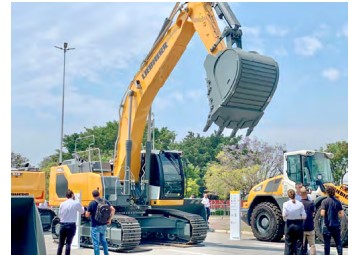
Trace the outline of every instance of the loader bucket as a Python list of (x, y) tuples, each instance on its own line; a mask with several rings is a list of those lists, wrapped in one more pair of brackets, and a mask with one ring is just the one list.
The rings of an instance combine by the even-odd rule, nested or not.
[(24, 255), (45, 255), (46, 253), (45, 243), (43, 234), (42, 225), (38, 210), (34, 202), (34, 198), (31, 196), (18, 197), (12, 196), (11, 199), (11, 254)]
[(220, 52), (217, 56), (207, 55), (204, 65), (207, 75), (207, 83), (210, 111), (204, 131), (207, 131), (213, 122), (219, 127), (218, 135), (222, 133), (225, 127), (233, 130), (231, 136), (233, 137), (239, 129), (248, 128), (247, 136), (251, 133), (262, 117), (265, 109), (270, 102), (277, 86), (279, 74), (278, 64), (270, 57), (260, 55), (254, 52), (247, 52), (239, 48), (230, 48)]

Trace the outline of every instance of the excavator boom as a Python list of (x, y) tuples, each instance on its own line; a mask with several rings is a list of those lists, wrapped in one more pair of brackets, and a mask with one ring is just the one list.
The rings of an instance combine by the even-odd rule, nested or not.
[[(247, 52), (242, 49), (240, 25), (227, 3), (200, 3), (192, 2), (183, 6), (177, 3), (158, 36), (151, 51), (143, 62), (141, 67), (130, 84), (121, 103), (119, 128), (114, 163), (114, 174), (122, 180), (127, 180), (132, 175), (136, 182), (139, 178), (141, 144), (146, 121), (153, 101), (159, 90), (164, 84), (183, 53), (195, 32), (197, 32), (207, 51), (209, 53), (204, 64), (207, 76), (207, 93), (209, 100), (210, 111), (204, 130), (205, 131), (214, 123), (219, 126), (218, 135), (226, 128), (232, 129), (232, 137), (240, 129), (248, 128), (247, 135), (249, 135), (262, 117), (265, 109), (271, 100), (277, 86), (279, 70), (277, 64), (272, 58), (260, 55), (254, 52)], [(213, 7), (219, 17), (225, 19), (228, 25), (221, 34), (213, 11)], [(172, 26), (172, 21), (177, 12), (179, 13)], [(227, 47), (224, 41), (226, 37)]]

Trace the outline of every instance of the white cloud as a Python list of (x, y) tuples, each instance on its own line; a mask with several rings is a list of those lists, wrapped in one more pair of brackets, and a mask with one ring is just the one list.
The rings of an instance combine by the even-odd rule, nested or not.
[(336, 81), (340, 76), (340, 71), (338, 69), (334, 68), (329, 68), (322, 71), (322, 76), (327, 79), (331, 81)]
[(260, 33), (260, 28), (258, 27), (253, 27), (243, 26), (242, 28), (243, 34), (247, 37), (251, 36), (252, 37), (259, 37)]
[(304, 37), (296, 38), (294, 41), (295, 45), (295, 49), (296, 53), (305, 56), (313, 56), (319, 50), (323, 48), (323, 44), (322, 43), (318, 38), (310, 36), (306, 36)]
[(348, 24), (346, 24), (342, 26), (337, 33), (337, 37), (348, 37)]
[(187, 99), (192, 99), (190, 100), (197, 101), (204, 100), (207, 93), (207, 91), (202, 89), (197, 89), (195, 90), (187, 91), (186, 96)]
[(268, 25), (266, 28), (267, 33), (273, 36), (278, 36), (282, 37), (288, 34), (289, 30), (286, 28), (280, 27), (273, 25)]
[(287, 50), (283, 47), (279, 47), (281, 48), (278, 48), (274, 50), (274, 54), (281, 57), (282, 56), (287, 56), (288, 54)]

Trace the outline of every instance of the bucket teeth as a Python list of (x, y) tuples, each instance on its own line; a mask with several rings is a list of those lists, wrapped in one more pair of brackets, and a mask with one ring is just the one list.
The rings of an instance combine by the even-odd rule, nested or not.
[(217, 136), (221, 135), (224, 130), (224, 128), (226, 127), (223, 126), (219, 127), (219, 128), (216, 134)]
[(230, 138), (234, 138), (236, 134), (239, 129), (240, 128), (237, 128), (233, 129), (233, 130), (230, 135)]
[(218, 134), (222, 133), (224, 128), (233, 129), (231, 136), (235, 135), (239, 129), (243, 129), (248, 128), (247, 132), (247, 136), (251, 134), (255, 127), (259, 122), (277, 87), (279, 75), (279, 70), (277, 62), (271, 58), (254, 52), (246, 52), (239, 48), (228, 48), (215, 55), (208, 55), (204, 63), (207, 75), (207, 84), (210, 113), (204, 131), (208, 130), (213, 122), (220, 127)]
[(212, 124), (213, 122), (210, 118), (209, 116), (206, 124), (203, 130), (204, 132), (208, 131), (208, 130)]

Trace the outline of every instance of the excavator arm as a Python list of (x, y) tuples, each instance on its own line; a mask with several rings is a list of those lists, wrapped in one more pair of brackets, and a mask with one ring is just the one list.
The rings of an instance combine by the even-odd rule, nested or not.
[[(120, 117), (118, 136), (115, 148), (114, 175), (119, 176), (121, 180), (130, 180), (130, 173), (135, 181), (139, 180), (141, 144), (146, 121), (153, 101), (159, 90), (163, 85), (178, 62), (195, 32), (197, 32), (209, 54), (204, 64), (207, 72), (207, 83), (210, 111), (204, 132), (208, 129), (214, 121), (220, 128), (218, 132), (221, 133), (225, 127), (233, 129), (232, 136), (240, 129), (249, 127), (247, 135), (252, 132), (253, 128), (258, 123), (276, 88), (278, 79), (278, 65), (273, 59), (254, 53), (242, 51), (240, 25), (227, 3), (198, 3), (194, 2), (181, 5), (177, 2), (170, 16), (165, 22), (151, 50), (143, 62), (140, 69), (131, 82), (122, 100), (119, 113)], [(226, 20), (228, 27), (221, 33), (213, 11), (213, 7), (219, 17)], [(226, 37), (227, 47), (224, 41)], [(236, 48), (231, 47), (235, 44)]]

